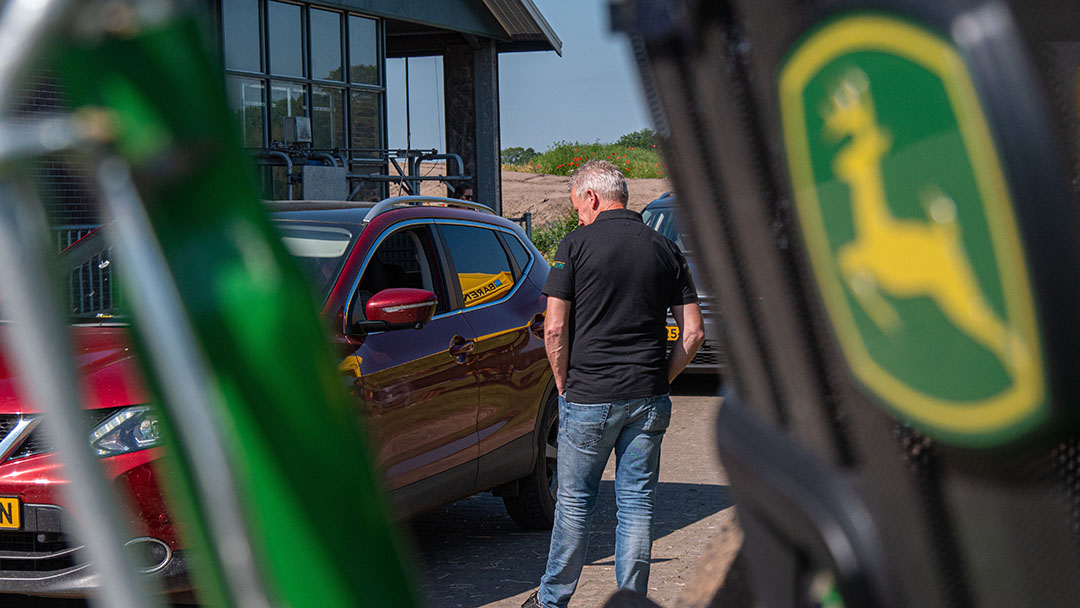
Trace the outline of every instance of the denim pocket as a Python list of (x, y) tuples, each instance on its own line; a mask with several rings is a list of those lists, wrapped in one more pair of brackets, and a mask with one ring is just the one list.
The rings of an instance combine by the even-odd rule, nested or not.
[(610, 403), (598, 404), (581, 404), (565, 401), (562, 409), (564, 413), (564, 424), (560, 427), (568, 441), (577, 447), (583, 449), (588, 448), (599, 442), (602, 437), (610, 409)]
[(672, 404), (669, 395), (662, 395), (654, 398), (645, 422), (643, 426), (643, 430), (649, 432), (658, 432), (666, 430), (670, 423)]

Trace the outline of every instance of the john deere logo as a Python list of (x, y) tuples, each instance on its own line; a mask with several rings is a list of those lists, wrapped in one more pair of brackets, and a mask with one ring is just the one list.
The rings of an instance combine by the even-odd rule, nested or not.
[(903, 20), (877, 15), (861, 15), (832, 21), (807, 36), (784, 63), (779, 78), (783, 130), (800, 225), (827, 313), (853, 374), (895, 414), (936, 436), (962, 444), (985, 446), (1011, 441), (1044, 419), (1048, 408), (1038, 331), (1023, 252), (998, 156), (966, 67), (952, 47), (938, 36)]

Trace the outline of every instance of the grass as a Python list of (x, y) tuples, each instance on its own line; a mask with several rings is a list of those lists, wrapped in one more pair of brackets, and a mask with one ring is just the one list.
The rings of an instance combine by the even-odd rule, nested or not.
[(647, 147), (595, 143), (587, 144), (568, 142), (558, 142), (545, 152), (520, 165), (505, 165), (506, 169), (517, 171), (569, 176), (583, 163), (592, 159), (608, 160), (620, 168), (627, 178), (667, 178), (666, 166), (657, 145), (652, 144)]

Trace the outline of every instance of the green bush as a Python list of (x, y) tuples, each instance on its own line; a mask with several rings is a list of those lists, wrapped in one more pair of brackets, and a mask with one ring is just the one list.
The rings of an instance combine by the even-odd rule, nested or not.
[(614, 164), (629, 178), (657, 178), (666, 177), (666, 166), (660, 154), (660, 150), (651, 144), (646, 148), (621, 146), (616, 144), (557, 142), (546, 152), (538, 156), (521, 169), (528, 171), (556, 175), (571, 175), (576, 169), (589, 160), (596, 159), (608, 160)]
[(575, 210), (571, 210), (562, 216), (533, 230), (532, 237), (533, 243), (542, 254), (549, 264), (553, 262), (553, 258), (562, 239), (570, 232), (578, 227), (578, 216)]
[(608, 160), (620, 168), (627, 178), (667, 178), (666, 166), (662, 157), (660, 148), (651, 129), (643, 129), (621, 136), (617, 142), (604, 144), (597, 142), (590, 144), (560, 141), (543, 153), (538, 155), (532, 148), (513, 147), (502, 150), (502, 161), (504, 168), (518, 171), (568, 176), (588, 160), (597, 159)]

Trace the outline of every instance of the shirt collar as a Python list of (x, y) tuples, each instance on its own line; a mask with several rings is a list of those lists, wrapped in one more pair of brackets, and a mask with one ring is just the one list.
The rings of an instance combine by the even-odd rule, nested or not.
[(608, 220), (627, 219), (631, 220), (642, 221), (641, 215), (635, 211), (627, 209), (614, 209), (600, 212), (593, 222)]

